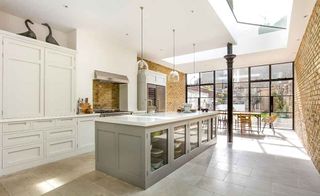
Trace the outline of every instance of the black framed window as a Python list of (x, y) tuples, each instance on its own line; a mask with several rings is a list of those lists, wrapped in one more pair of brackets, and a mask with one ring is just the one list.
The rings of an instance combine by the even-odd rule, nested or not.
[[(264, 116), (269, 115), (276, 114), (278, 118), (274, 127), (281, 128), (293, 129), (294, 115), (294, 85), (293, 62), (285, 63), (238, 68), (233, 70), (233, 97), (234, 111), (243, 111), (260, 112), (264, 113)], [(227, 110), (227, 70), (215, 70), (213, 71), (191, 74), (187, 74), (187, 83), (186, 81), (187, 96), (186, 101), (193, 104), (193, 108), (207, 108), (211, 110)]]
[(234, 69), (233, 72), (233, 110), (236, 111), (249, 111), (249, 77), (248, 72), (249, 72), (248, 68), (242, 68), (238, 69)]

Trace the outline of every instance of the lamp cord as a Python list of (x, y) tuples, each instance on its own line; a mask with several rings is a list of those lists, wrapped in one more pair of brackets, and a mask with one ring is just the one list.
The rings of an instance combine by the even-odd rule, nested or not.
[(173, 29), (173, 71), (175, 71), (175, 29)]
[(142, 61), (144, 57), (143, 54), (143, 7), (140, 7), (141, 11), (141, 59)]
[(196, 44), (194, 42), (193, 47), (194, 56), (193, 63), (193, 70), (195, 74), (196, 71), (196, 61), (195, 48)]

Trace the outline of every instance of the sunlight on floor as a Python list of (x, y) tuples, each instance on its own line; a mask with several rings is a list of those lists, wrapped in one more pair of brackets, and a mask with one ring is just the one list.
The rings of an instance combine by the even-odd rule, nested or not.
[(48, 192), (54, 189), (54, 187), (53, 187), (45, 181), (38, 183), (36, 186), (39, 191), (39, 192), (44, 193)]
[(55, 188), (62, 186), (64, 183), (63, 181), (59, 180), (59, 178), (53, 178), (46, 181), (48, 183)]
[[(236, 133), (235, 133), (234, 137), (234, 141), (232, 147), (234, 150), (261, 153), (300, 159), (306, 160), (310, 160), (301, 143), (295, 132), (291, 130), (276, 130), (275, 136), (269, 128), (263, 134), (259, 134), (255, 133), (251, 134), (246, 134), (242, 136)], [(227, 138), (224, 130), (219, 130), (219, 134), (218, 139), (219, 140), (218, 145), (226, 142)]]

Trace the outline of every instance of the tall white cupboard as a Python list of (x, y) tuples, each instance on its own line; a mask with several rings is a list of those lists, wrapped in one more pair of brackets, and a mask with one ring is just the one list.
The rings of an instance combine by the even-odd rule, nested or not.
[(75, 65), (76, 51), (66, 48), (54, 45), (13, 34), (5, 31), (0, 31), (0, 109), (1, 113), (0, 120), (0, 175), (7, 174), (46, 163), (94, 150), (94, 119), (99, 115), (75, 115), (76, 106), (75, 85), (76, 66)]

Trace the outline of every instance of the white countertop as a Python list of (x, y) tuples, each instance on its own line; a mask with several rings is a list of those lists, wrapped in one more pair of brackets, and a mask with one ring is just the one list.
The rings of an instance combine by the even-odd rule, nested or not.
[(94, 113), (90, 114), (77, 114), (73, 115), (59, 116), (36, 117), (28, 118), (11, 119), (0, 119), (0, 123), (14, 122), (21, 121), (25, 121), (42, 120), (58, 119), (65, 118), (74, 118), (91, 117), (98, 117), (101, 115), (98, 113)]
[(151, 114), (137, 115), (126, 115), (120, 116), (104, 117), (98, 118), (97, 117), (96, 122), (102, 122), (114, 124), (128, 125), (137, 126), (147, 127), (165, 124), (177, 122), (186, 120), (190, 120), (203, 117), (210, 116), (217, 114), (218, 114), (218, 112), (210, 111), (209, 112), (205, 112), (185, 113), (170, 112), (160, 113)]

